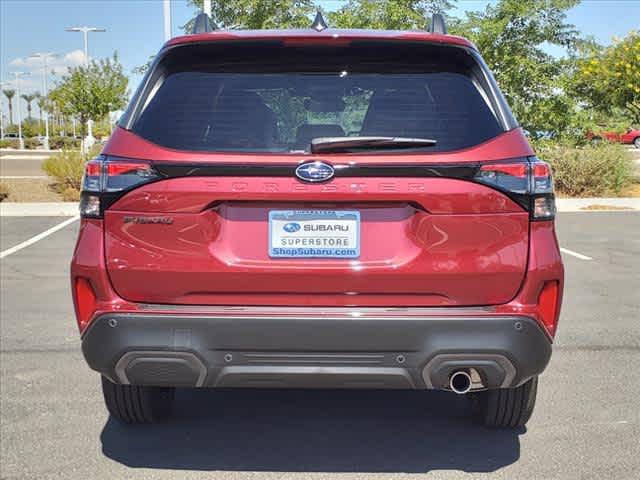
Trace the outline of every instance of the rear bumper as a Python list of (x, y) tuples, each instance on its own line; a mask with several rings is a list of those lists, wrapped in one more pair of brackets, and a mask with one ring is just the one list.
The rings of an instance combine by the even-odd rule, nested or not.
[(306, 314), (285, 313), (252, 314), (249, 308), (240, 313), (223, 314), (111, 313), (102, 315), (94, 320), (83, 336), (82, 349), (89, 366), (117, 383), (141, 385), (200, 387), (319, 388), (367, 388), (446, 389), (451, 372), (460, 368), (477, 370), (485, 388), (515, 387), (543, 371), (551, 355), (551, 341), (534, 319), (524, 316), (434, 315), (420, 314), (427, 309), (399, 309), (390, 314), (377, 314), (374, 308), (360, 313), (349, 309), (337, 309), (328, 314), (308, 309)]

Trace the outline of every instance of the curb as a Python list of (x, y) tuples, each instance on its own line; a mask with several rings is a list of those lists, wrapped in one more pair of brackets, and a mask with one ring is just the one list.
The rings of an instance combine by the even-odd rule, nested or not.
[(556, 206), (558, 212), (582, 212), (607, 211), (640, 211), (640, 198), (631, 197), (633, 198), (556, 198)]
[(59, 150), (29, 149), (22, 149), (24, 150), (7, 148), (5, 149), (0, 149), (0, 156), (9, 155), (22, 155), (26, 156), (33, 155), (50, 155), (59, 153), (63, 150), (57, 149)]
[(0, 217), (29, 217), (40, 216), (44, 217), (51, 216), (57, 216), (70, 217), (78, 215), (79, 211), (77, 202), (51, 202), (29, 203), (7, 202), (0, 202)]

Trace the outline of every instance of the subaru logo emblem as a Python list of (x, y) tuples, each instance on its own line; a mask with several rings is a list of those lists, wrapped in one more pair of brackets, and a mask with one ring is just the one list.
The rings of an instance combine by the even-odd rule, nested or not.
[(321, 161), (314, 161), (299, 165), (295, 171), (296, 176), (301, 180), (308, 182), (321, 182), (329, 180), (333, 177), (335, 172), (332, 166)]
[(293, 223), (288, 223), (283, 226), (283, 230), (289, 233), (294, 233), (300, 230), (302, 226), (298, 223), (292, 222)]

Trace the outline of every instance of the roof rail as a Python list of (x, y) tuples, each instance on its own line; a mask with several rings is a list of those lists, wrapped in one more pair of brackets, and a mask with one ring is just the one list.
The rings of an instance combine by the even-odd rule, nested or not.
[(320, 10), (318, 10), (314, 19), (312, 23), (311, 28), (317, 31), (318, 32), (320, 32), (328, 28), (328, 25), (325, 20)]
[(193, 27), (191, 33), (193, 34), (206, 33), (211, 32), (217, 29), (213, 23), (210, 18), (206, 13), (202, 12), (203, 13), (198, 14), (194, 20)]
[(443, 34), (447, 34), (447, 28), (444, 16), (439, 13), (433, 13), (431, 21), (429, 27), (429, 32), (432, 33)]

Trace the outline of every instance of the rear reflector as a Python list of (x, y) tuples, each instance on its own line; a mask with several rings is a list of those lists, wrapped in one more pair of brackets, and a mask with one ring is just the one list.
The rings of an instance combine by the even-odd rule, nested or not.
[(556, 333), (558, 318), (558, 303), (559, 285), (558, 281), (547, 281), (544, 285), (539, 295), (538, 301), (542, 323), (550, 335), (553, 337)]
[(81, 277), (77, 277), (75, 280), (74, 290), (75, 289), (74, 296), (76, 311), (76, 315), (79, 328), (81, 333), (87, 327), (95, 311), (96, 303), (96, 295), (90, 282), (88, 279)]

